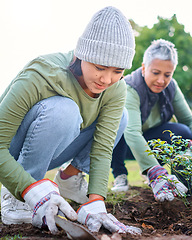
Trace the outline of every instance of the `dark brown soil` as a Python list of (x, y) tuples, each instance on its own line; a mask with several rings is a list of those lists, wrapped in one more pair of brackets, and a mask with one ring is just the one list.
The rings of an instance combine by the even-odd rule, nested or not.
[[(146, 239), (151, 240), (187, 240), (192, 239), (192, 197), (186, 198), (190, 205), (186, 206), (181, 199), (175, 199), (171, 202), (158, 203), (154, 199), (151, 189), (146, 188), (146, 189), (138, 187), (130, 187), (130, 190), (126, 194), (122, 201), (114, 205), (110, 203), (106, 203), (108, 212), (110, 212), (119, 220), (125, 224), (138, 227), (142, 229), (142, 236), (138, 236), (127, 234), (120, 235), (122, 239), (137, 240), (142, 240)], [(43, 231), (34, 227), (30, 224), (14, 225), (6, 226), (1, 223), (0, 226), (0, 239), (6, 236), (13, 236), (17, 235), (21, 237), (17, 239), (36, 240), (44, 239), (49, 240), (56, 239), (68, 240), (67, 236), (65, 232), (61, 231), (58, 235), (54, 236), (48, 231)], [(104, 233), (105, 235), (112, 236), (106, 229), (101, 229), (98, 234), (95, 234), (100, 240)], [(78, 206), (71, 203), (76, 210)]]

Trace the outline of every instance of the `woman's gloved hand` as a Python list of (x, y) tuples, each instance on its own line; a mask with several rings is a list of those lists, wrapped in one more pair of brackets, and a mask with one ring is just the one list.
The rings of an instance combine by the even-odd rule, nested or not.
[(175, 175), (169, 175), (166, 169), (160, 166), (161, 165), (156, 165), (148, 170), (147, 176), (149, 180), (149, 184), (152, 188), (154, 195), (155, 199), (158, 201), (162, 202), (166, 200), (171, 201), (173, 200), (175, 196), (184, 196), (185, 194), (188, 190), (183, 183), (180, 182)]
[(99, 199), (95, 199), (95, 200), (90, 201), (80, 206), (80, 207), (77, 211), (78, 216), (77, 220), (82, 224), (87, 225), (88, 229), (92, 232), (98, 232), (102, 225), (108, 230), (113, 233), (113, 232), (124, 233), (128, 232), (132, 234), (141, 234), (141, 229), (135, 227), (129, 226), (127, 226), (120, 222), (111, 214), (107, 214), (107, 213), (104, 201)]
[(55, 223), (54, 217), (58, 212), (59, 208), (69, 219), (73, 220), (77, 220), (77, 214), (74, 209), (70, 206), (68, 202), (63, 199), (64, 198), (60, 196), (59, 191), (57, 184), (48, 179), (43, 179), (32, 184), (26, 188), (22, 194), (22, 196), (28, 205), (33, 209), (32, 224), (37, 227), (41, 228), (46, 225), (47, 225), (50, 231), (54, 234), (58, 231), (58, 230)]

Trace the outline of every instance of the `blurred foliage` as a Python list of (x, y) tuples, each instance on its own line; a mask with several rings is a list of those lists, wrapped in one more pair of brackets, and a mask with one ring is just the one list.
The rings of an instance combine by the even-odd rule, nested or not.
[(171, 19), (167, 19), (158, 17), (158, 22), (151, 28), (146, 27), (148, 26), (140, 27), (132, 20), (130, 21), (135, 33), (136, 49), (136, 53), (133, 62), (132, 68), (128, 70), (125, 70), (125, 76), (141, 66), (144, 52), (154, 39), (156, 40), (161, 38), (170, 41), (175, 44), (178, 51), (178, 56), (179, 62), (177, 67), (173, 76), (178, 83), (185, 97), (189, 104), (192, 103), (192, 93), (191, 95), (192, 89), (192, 39), (191, 34), (184, 31), (184, 25), (178, 23), (176, 15), (173, 15)]

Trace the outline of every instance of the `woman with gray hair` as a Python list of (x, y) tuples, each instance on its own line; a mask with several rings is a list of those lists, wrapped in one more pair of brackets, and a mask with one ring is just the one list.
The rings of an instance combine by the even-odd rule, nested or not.
[[(115, 178), (114, 185), (112, 191), (128, 191), (128, 186), (127, 177), (128, 173), (124, 163), (125, 159), (136, 159), (140, 167), (141, 172), (147, 176), (153, 191), (155, 199), (160, 201), (169, 200), (173, 200), (176, 193), (166, 180), (158, 177), (165, 175), (175, 180), (175, 176), (169, 175), (165, 168), (162, 167), (154, 155), (150, 155), (145, 151), (150, 149), (147, 143), (148, 140), (159, 138), (170, 143), (170, 134), (167, 132), (163, 133), (164, 130), (169, 130), (175, 134), (183, 137), (183, 139), (192, 139), (192, 113), (177, 83), (173, 78), (174, 72), (178, 63), (178, 55), (173, 43), (163, 39), (159, 39), (152, 42), (150, 46), (146, 50), (144, 54), (142, 66), (138, 69), (125, 77), (127, 85), (127, 94), (126, 107), (128, 111), (129, 119), (125, 132), (118, 144), (115, 148), (113, 153), (112, 164), (113, 173)], [(179, 180), (176, 188), (180, 189), (180, 193), (183, 194), (187, 192), (187, 188)], [(169, 122), (174, 114), (178, 122)], [(185, 179), (181, 179), (184, 184), (188, 186)]]

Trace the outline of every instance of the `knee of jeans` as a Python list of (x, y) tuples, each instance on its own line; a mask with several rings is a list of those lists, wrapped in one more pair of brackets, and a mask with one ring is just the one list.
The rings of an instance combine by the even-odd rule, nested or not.
[(80, 131), (80, 126), (82, 122), (82, 117), (81, 117), (78, 105), (71, 99), (69, 98), (59, 96), (55, 96), (46, 103), (46, 107), (44, 109), (44, 115), (49, 123), (51, 128), (60, 133), (68, 131), (76, 131), (76, 130)]
[(182, 125), (181, 130), (181, 134), (179, 135), (183, 135), (181, 136), (185, 139), (192, 139), (192, 132), (188, 126), (184, 124), (180, 124), (181, 127)]
[(192, 139), (192, 132), (190, 128), (186, 125), (182, 123), (168, 123), (169, 125), (170, 127), (171, 125), (170, 130), (176, 135), (181, 135), (183, 139)]

